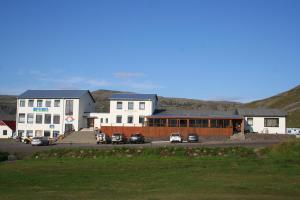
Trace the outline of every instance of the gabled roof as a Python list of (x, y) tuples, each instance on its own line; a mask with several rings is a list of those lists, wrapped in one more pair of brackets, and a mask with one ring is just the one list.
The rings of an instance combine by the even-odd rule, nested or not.
[(258, 108), (252, 109), (254, 108), (239, 108), (238, 111), (239, 114), (243, 116), (264, 117), (282, 117), (287, 116), (287, 113), (285, 111), (277, 109)]
[(148, 100), (155, 101), (155, 100), (157, 101), (158, 99), (156, 94), (144, 94), (128, 93), (115, 93), (117, 94), (112, 94), (110, 98), (110, 100)]
[(0, 125), (5, 125), (12, 129), (12, 131), (15, 131), (16, 129), (16, 122), (15, 121), (1, 120), (0, 121)]
[(92, 95), (89, 90), (27, 90), (27, 91), (21, 94), (18, 98), (21, 99), (78, 99), (80, 98), (87, 93), (90, 95), (94, 102), (96, 102), (95, 101)]
[(243, 117), (241, 116), (236, 114), (236, 113), (234, 110), (230, 111), (226, 111), (208, 110), (165, 110), (163, 111), (156, 111), (153, 115), (148, 117), (149, 118), (161, 118), (159, 117), (166, 118), (211, 118), (230, 119), (240, 119)]

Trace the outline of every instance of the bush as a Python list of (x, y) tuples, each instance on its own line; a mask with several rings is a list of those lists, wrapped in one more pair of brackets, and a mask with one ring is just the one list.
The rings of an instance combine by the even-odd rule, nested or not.
[(9, 153), (5, 152), (0, 152), (0, 162), (8, 160), (8, 157)]

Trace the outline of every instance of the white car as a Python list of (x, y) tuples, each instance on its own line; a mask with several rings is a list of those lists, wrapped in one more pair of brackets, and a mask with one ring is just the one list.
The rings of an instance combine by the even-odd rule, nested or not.
[(174, 142), (183, 142), (182, 135), (181, 137), (180, 133), (172, 133), (170, 137), (170, 141), (171, 143)]
[(32, 146), (48, 146), (50, 142), (49, 141), (47, 137), (34, 137), (31, 142)]

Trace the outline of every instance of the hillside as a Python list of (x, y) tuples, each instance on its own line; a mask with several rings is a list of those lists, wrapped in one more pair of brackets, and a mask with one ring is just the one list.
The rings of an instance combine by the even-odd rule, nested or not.
[(290, 90), (271, 97), (265, 99), (252, 102), (244, 105), (245, 107), (254, 108), (260, 107), (275, 108), (284, 110), (288, 112), (287, 123), (287, 127), (300, 127), (300, 85)]
[[(233, 102), (219, 101), (206, 101), (190, 99), (179, 98), (163, 97), (159, 96), (159, 109), (166, 110), (171, 110), (182, 109), (187, 110), (204, 109), (221, 110), (223, 111), (235, 109), (239, 107), (244, 107), (253, 108), (262, 107), (282, 109), (288, 112), (287, 123), (287, 127), (300, 127), (300, 86), (298, 86), (288, 91), (266, 99), (260, 100), (245, 104)], [(124, 93), (126, 92), (107, 90), (99, 90), (92, 92), (92, 94), (96, 102), (96, 112), (109, 112), (109, 98), (112, 94), (117, 93)], [(4, 117), (7, 118), (15, 118), (16, 106), (16, 97), (14, 96), (0, 95), (0, 119)]]

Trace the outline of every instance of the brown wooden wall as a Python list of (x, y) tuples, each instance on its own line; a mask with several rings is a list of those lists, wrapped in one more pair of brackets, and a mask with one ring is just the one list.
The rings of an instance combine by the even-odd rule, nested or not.
[(101, 126), (101, 131), (111, 136), (114, 133), (122, 133), (126, 135), (128, 138), (132, 134), (136, 133), (140, 133), (144, 135), (145, 137), (150, 138), (160, 138), (169, 137), (171, 133), (178, 132), (180, 132), (184, 138), (186, 138), (188, 133), (197, 133), (199, 137), (200, 136), (223, 136), (230, 137), (233, 133), (233, 128), (203, 128), (181, 127), (135, 127), (115, 126)]

